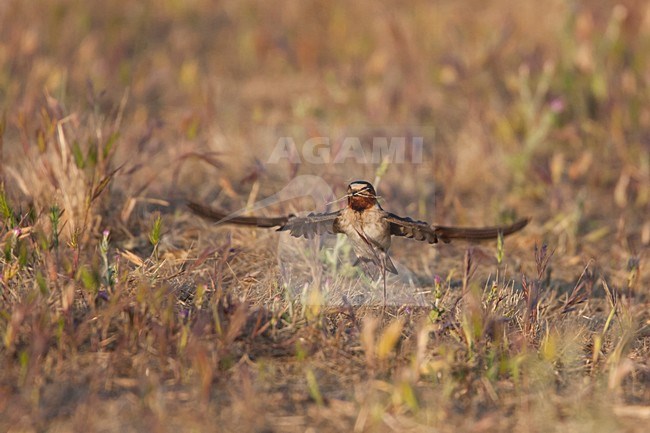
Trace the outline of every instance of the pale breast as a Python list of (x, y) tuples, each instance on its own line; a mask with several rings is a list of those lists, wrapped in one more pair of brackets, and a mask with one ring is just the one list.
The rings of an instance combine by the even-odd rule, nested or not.
[(391, 242), (391, 238), (389, 224), (385, 219), (383, 210), (374, 208), (362, 213), (362, 223), (365, 234), (372, 239), (386, 251), (390, 246)]
[(341, 216), (338, 220), (340, 229), (349, 237), (355, 246), (361, 249), (366, 247), (365, 242), (361, 240), (359, 233), (363, 233), (365, 237), (373, 241), (376, 246), (380, 246), (382, 250), (386, 251), (390, 247), (391, 239), (390, 235), (389, 224), (384, 218), (383, 211), (374, 207), (363, 212), (357, 212), (349, 208), (345, 208), (342, 212)]

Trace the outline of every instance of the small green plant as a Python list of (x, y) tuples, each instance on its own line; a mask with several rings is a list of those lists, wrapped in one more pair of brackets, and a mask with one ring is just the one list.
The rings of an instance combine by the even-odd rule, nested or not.
[(154, 215), (152, 227), (149, 233), (149, 241), (153, 247), (153, 251), (152, 254), (157, 261), (158, 257), (158, 247), (161, 239), (162, 225), (162, 219), (160, 214), (158, 212)]
[(499, 232), (497, 240), (497, 247), (496, 254), (497, 264), (501, 264), (503, 260), (505, 252), (504, 245), (504, 237), (502, 232)]
[(5, 191), (4, 184), (0, 183), (0, 217), (2, 217), (4, 225), (7, 229), (12, 228), (16, 226), (16, 220)]
[(109, 250), (109, 241), (110, 231), (105, 229), (102, 233), (102, 239), (101, 237), (99, 248), (103, 266), (103, 283), (107, 288), (112, 289), (115, 283), (114, 276), (115, 271), (113, 267), (110, 262), (108, 254)]
[(64, 211), (60, 209), (57, 205), (50, 207), (49, 218), (51, 225), (51, 236), (49, 249), (53, 250), (57, 250), (59, 246), (59, 238), (60, 232), (59, 225)]

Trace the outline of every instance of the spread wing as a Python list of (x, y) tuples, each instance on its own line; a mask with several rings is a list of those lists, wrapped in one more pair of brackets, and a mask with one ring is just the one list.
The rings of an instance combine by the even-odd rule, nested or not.
[(397, 236), (401, 236), (421, 241), (425, 241), (431, 244), (441, 241), (447, 243), (454, 239), (473, 240), (484, 240), (497, 238), (500, 232), (505, 236), (520, 230), (528, 224), (529, 218), (522, 219), (511, 225), (479, 228), (432, 226), (425, 222), (402, 217), (389, 213), (386, 218), (390, 225), (391, 234)]
[(292, 216), (283, 225), (278, 228), (278, 231), (290, 231), (290, 234), (295, 237), (299, 237), (303, 236), (307, 238), (311, 238), (315, 235), (321, 235), (325, 233), (342, 233), (335, 222), (340, 215), (340, 211), (334, 211), (336, 212), (324, 213), (311, 213), (304, 217)]
[(401, 236), (414, 239), (420, 241), (425, 241), (431, 244), (437, 243), (439, 241), (438, 236), (433, 228), (426, 222), (414, 220), (408, 217), (401, 217), (391, 213), (387, 213), (386, 220), (389, 221), (391, 234), (397, 236)]
[(220, 223), (228, 223), (266, 228), (283, 226), (292, 216), (272, 217), (242, 216), (233, 216), (233, 214), (222, 210), (209, 207), (195, 202), (189, 201), (187, 204), (190, 209), (196, 214), (207, 219)]
[(267, 228), (278, 227), (277, 231), (289, 231), (292, 236), (297, 237), (303, 236), (309, 238), (326, 233), (336, 233), (341, 231), (335, 227), (335, 220), (339, 217), (340, 211), (328, 213), (311, 213), (303, 217), (291, 215), (276, 217), (244, 216), (234, 216), (230, 213), (194, 202), (190, 201), (186, 204), (194, 213), (207, 219), (222, 223), (251, 226), (263, 228)]

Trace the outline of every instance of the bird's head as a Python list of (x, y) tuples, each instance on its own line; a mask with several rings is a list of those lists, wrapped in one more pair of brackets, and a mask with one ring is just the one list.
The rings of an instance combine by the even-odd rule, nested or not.
[(369, 182), (363, 181), (354, 181), (348, 185), (348, 205), (353, 209), (357, 211), (362, 211), (377, 205), (377, 196), (374, 187)]

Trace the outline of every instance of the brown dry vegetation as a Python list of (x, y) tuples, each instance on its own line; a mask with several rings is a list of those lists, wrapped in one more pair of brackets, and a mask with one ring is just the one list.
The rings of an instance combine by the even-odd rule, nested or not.
[[(6, 1), (0, 2), (0, 326), (0, 431), (522, 431), (541, 432), (646, 431), (650, 417), (650, 8), (643, 2), (494, 2), (248, 1)], [(397, 239), (392, 255), (420, 280), (428, 303), (421, 307), (390, 308), (385, 316), (375, 306), (307, 306), (281, 283), (277, 233), (209, 225), (187, 213), (182, 202), (189, 197), (235, 210), (271, 195), (302, 174), (323, 178), (339, 196), (355, 177), (376, 181), (387, 210), (439, 223), (477, 225), (507, 222), (517, 216), (533, 217), (525, 231), (506, 239), (503, 252), (495, 244), (430, 246)], [(331, 152), (340, 148), (342, 136), (423, 136), (422, 163), (294, 163), (267, 163), (279, 137), (292, 137), (299, 146), (309, 137), (332, 137)], [(269, 208), (268, 213), (325, 208), (322, 202), (294, 200)], [(308, 287), (317, 294), (337, 287), (332, 273)], [(315, 260), (331, 270), (330, 255)]]

